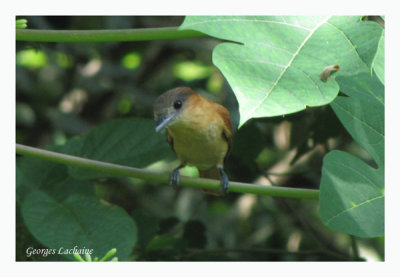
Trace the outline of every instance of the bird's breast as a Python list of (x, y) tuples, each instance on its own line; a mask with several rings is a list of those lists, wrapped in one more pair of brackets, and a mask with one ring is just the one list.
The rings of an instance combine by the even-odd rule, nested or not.
[(222, 164), (228, 149), (227, 141), (222, 137), (223, 123), (219, 117), (205, 116), (201, 117), (197, 116), (192, 117), (182, 118), (172, 126), (168, 127), (168, 131), (173, 140), (173, 147), (179, 159), (184, 163), (195, 166), (200, 170), (209, 168), (217, 165)]

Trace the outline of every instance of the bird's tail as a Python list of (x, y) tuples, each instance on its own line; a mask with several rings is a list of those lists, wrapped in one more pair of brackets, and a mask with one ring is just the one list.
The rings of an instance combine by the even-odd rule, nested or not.
[[(217, 167), (212, 167), (212, 168), (205, 170), (199, 170), (199, 174), (201, 178), (207, 178), (211, 179), (220, 180), (221, 176), (219, 171)], [(201, 189), (203, 192), (212, 195), (217, 196), (221, 196), (222, 194), (219, 190), (207, 189)]]

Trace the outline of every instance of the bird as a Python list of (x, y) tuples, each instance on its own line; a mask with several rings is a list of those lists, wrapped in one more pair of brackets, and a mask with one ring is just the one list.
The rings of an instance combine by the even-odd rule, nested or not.
[(205, 193), (217, 195), (226, 195), (229, 191), (229, 180), (223, 168), (226, 159), (232, 148), (232, 128), (229, 111), (223, 106), (208, 99), (188, 87), (176, 87), (165, 92), (156, 98), (153, 107), (154, 119), (156, 123), (155, 131), (158, 132), (165, 129), (168, 143), (179, 159), (180, 165), (173, 170), (170, 176), (170, 185), (176, 188), (179, 186), (179, 170), (187, 165), (197, 167), (200, 177), (220, 180), (220, 185), (219, 192), (214, 190), (202, 189)]

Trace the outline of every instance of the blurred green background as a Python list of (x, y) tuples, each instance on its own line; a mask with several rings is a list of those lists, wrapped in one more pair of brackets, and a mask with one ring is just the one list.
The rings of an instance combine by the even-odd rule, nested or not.
[[(233, 126), (238, 124), (238, 104), (229, 86), (221, 73), (212, 63), (212, 49), (222, 41), (209, 37), (137, 42), (84, 43), (46, 43), (16, 42), (16, 142), (42, 148), (51, 145), (63, 145), (68, 139), (78, 136), (111, 119), (135, 117), (152, 118), (152, 104), (156, 97), (167, 90), (179, 86), (189, 86), (206, 97), (222, 104), (230, 110)], [(120, 206), (133, 217), (139, 229), (139, 239), (129, 260), (168, 260), (298, 261), (353, 260), (351, 236), (328, 230), (319, 220), (316, 200), (296, 200), (253, 195), (232, 194), (222, 198), (206, 195), (193, 188), (182, 188), (176, 191), (164, 184), (153, 184), (130, 178), (101, 178), (93, 181), (95, 195), (108, 202)], [(369, 164), (373, 164), (369, 155), (355, 144), (336, 118), (329, 105), (281, 117), (249, 120), (234, 136), (234, 146), (225, 166), (230, 180), (261, 184), (318, 189), (323, 155), (333, 149), (341, 149), (359, 157)], [(57, 17), (24, 16), (28, 21), (28, 28), (37, 29), (72, 30), (144, 28), (179, 26), (185, 17), (165, 16), (102, 17), (96, 16)], [(17, 198), (16, 245), (17, 260), (47, 260), (61, 257), (49, 256), (45, 258), (36, 256), (26, 257), (25, 251), (28, 246), (44, 248), (30, 233), (21, 218), (20, 207)], [(362, 258), (369, 260), (384, 260), (384, 238), (356, 240)], [(156, 171), (169, 172), (179, 164), (171, 151), (170, 158), (147, 167)], [(181, 171), (183, 175), (197, 176), (196, 169), (188, 167)]]

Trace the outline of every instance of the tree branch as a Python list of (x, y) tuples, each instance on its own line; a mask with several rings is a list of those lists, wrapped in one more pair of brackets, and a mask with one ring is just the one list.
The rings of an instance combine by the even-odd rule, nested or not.
[[(156, 182), (165, 183), (169, 183), (169, 176), (165, 174), (153, 172), (148, 170), (113, 164), (74, 156), (55, 152), (36, 148), (19, 144), (16, 144), (16, 153), (22, 155), (26, 155), (62, 164), (75, 166), (83, 168), (105, 172), (123, 176), (131, 177)], [(266, 195), (278, 197), (301, 198), (318, 199), (319, 194), (319, 190), (282, 187), (266, 186), (235, 182), (229, 182), (229, 191), (241, 193), (249, 193), (261, 195)], [(209, 189), (213, 189), (218, 190), (220, 185), (219, 181), (210, 179), (200, 178), (192, 178), (181, 176), (180, 179), (180, 185)]]
[(173, 39), (206, 36), (206, 35), (200, 32), (192, 30), (180, 30), (176, 27), (165, 27), (161, 28), (153, 28), (131, 29), (98, 30), (47, 30), (25, 29), (16, 29), (16, 41), (51, 42), (108, 42), (139, 41), (154, 40)]

